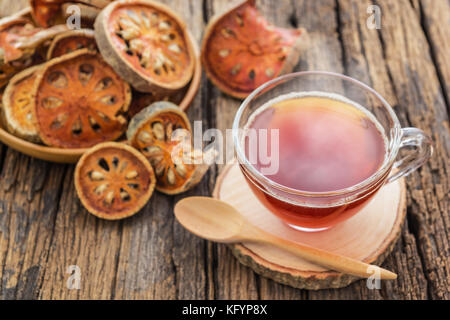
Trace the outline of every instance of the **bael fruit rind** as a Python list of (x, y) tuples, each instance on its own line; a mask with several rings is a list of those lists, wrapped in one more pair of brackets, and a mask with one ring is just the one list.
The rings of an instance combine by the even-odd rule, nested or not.
[[(36, 73), (42, 66), (33, 66), (22, 71), (11, 78), (4, 92), (2, 99), (3, 104), (1, 114), (3, 122), (9, 132), (14, 135), (21, 138), (34, 143), (40, 143), (41, 141), (38, 131), (35, 125), (33, 110), (34, 106), (33, 101), (32, 88), (36, 79)], [(26, 85), (26, 88), (20, 88), (19, 85)]]
[(81, 202), (88, 212), (100, 218), (110, 220), (116, 220), (126, 218), (135, 214), (141, 210), (149, 200), (154, 191), (156, 180), (153, 169), (144, 156), (135, 149), (123, 143), (111, 142), (105, 142), (97, 145), (86, 152), (80, 159), (75, 168), (74, 181), (77, 194)]
[(30, 16), (31, 10), (30, 8), (26, 8), (11, 16), (1, 19), (0, 20), (0, 32), (20, 26), (23, 27), (20, 34), (17, 29), (16, 32), (9, 32), (9, 35), (0, 35), (0, 48), (5, 49), (4, 46), (7, 46), (6, 50), (0, 56), (6, 62), (14, 61), (23, 58), (27, 58), (33, 54), (38, 46), (48, 40), (60, 33), (68, 30), (67, 26), (64, 24), (52, 26), (52, 27), (45, 29), (35, 25)]
[(90, 29), (81, 29), (79, 30), (72, 30), (64, 32), (55, 37), (52, 41), (47, 52), (47, 60), (84, 48), (87, 48), (91, 50), (96, 50), (96, 44), (94, 31)]
[(40, 62), (41, 58), (38, 54), (42, 44), (62, 32), (67, 30), (66, 25), (58, 25), (47, 29), (43, 29), (35, 26), (30, 16), (31, 8), (26, 8), (11, 16), (0, 19), (0, 88), (3, 87), (14, 74), (32, 65)]
[[(187, 85), (193, 76), (195, 61), (195, 53), (191, 37), (185, 26), (184, 21), (168, 7), (162, 4), (150, 1), (128, 0), (119, 0), (108, 5), (98, 16), (94, 25), (97, 43), (100, 51), (107, 61), (123, 78), (128, 80), (136, 90), (143, 92), (162, 93), (169, 93), (180, 89)], [(127, 13), (134, 12), (129, 20), (128, 26), (131, 31), (126, 34), (127, 41), (123, 38), (125, 29), (117, 31), (110, 26), (116, 15), (125, 7), (132, 8), (141, 8), (141, 12), (138, 16), (135, 11), (128, 9)], [(157, 14), (158, 20), (160, 15), (170, 22), (169, 26), (160, 21), (157, 27), (158, 33), (153, 30), (156, 26), (146, 14), (150, 11)], [(141, 36), (141, 29), (149, 33), (152, 38), (149, 45), (147, 38)], [(170, 80), (161, 80), (162, 76), (171, 72), (177, 72), (177, 76), (167, 76)], [(167, 30), (172, 30), (173, 37), (165, 38)], [(172, 47), (165, 42), (178, 41)], [(156, 41), (155, 33), (159, 37)], [(117, 36), (118, 31), (123, 33)], [(186, 61), (184, 65), (179, 64)], [(145, 39), (146, 43), (141, 39)]]
[[(204, 163), (198, 164), (183, 162), (182, 147), (176, 164), (174, 161), (172, 153), (179, 143), (184, 143), (179, 140), (175, 141), (171, 141), (172, 132), (177, 129), (183, 129), (188, 131), (189, 135), (189, 139), (187, 143), (192, 147), (191, 128), (189, 121), (185, 113), (177, 106), (172, 103), (164, 101), (160, 101), (152, 104), (141, 111), (131, 119), (127, 133), (127, 137), (130, 144), (141, 152), (147, 157), (154, 168), (157, 180), (156, 190), (169, 195), (178, 194), (186, 191), (198, 184), (208, 170), (209, 165)], [(194, 160), (194, 154), (186, 155), (190, 160)]]
[[(31, 58), (33, 52), (27, 52), (26, 56), (20, 60), (16, 60), (22, 58), (23, 53), (12, 46), (12, 44), (8, 35), (16, 25), (16, 27), (27, 28), (31, 33), (31, 29), (33, 29), (33, 34), (39, 30), (34, 28), (29, 17), (31, 12), (30, 8), (26, 8), (10, 16), (0, 19), (0, 88), (7, 84), (8, 80), (16, 73), (30, 66), (33, 62)], [(14, 60), (14, 64), (10, 62)]]
[(190, 122), (187, 116), (178, 106), (171, 102), (167, 101), (158, 101), (153, 103), (136, 114), (130, 121), (128, 129), (126, 134), (129, 141), (135, 135), (137, 131), (144, 122), (163, 113), (174, 113), (178, 116), (182, 118), (186, 130), (192, 133)]
[[(306, 29), (287, 29), (274, 26), (268, 23), (257, 10), (254, 0), (245, 0), (238, 3), (223, 13), (212, 18), (206, 28), (202, 43), (201, 58), (206, 73), (211, 82), (228, 95), (241, 99), (245, 98), (255, 89), (264, 83), (280, 75), (291, 72), (298, 62), (306, 33)], [(247, 27), (259, 28), (251, 33)], [(239, 50), (234, 49), (239, 46)]]
[[(51, 60), (44, 65), (39, 71), (33, 90), (35, 100), (34, 117), (39, 134), (43, 142), (48, 145), (61, 148), (86, 148), (102, 142), (116, 140), (125, 132), (127, 123), (125, 116), (131, 101), (131, 90), (127, 82), (123, 81), (106, 62), (102, 59), (101, 55), (88, 49), (81, 49)], [(70, 73), (70, 68), (76, 68)], [(78, 77), (73, 75), (78, 73)]]

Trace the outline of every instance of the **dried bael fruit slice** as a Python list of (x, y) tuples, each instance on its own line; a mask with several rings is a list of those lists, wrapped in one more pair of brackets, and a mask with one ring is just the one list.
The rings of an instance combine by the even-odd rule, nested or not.
[(74, 177), (76, 190), (82, 204), (92, 214), (100, 218), (111, 220), (115, 220), (125, 218), (133, 215), (139, 211), (149, 200), (155, 188), (156, 179), (152, 168), (145, 157), (135, 149), (123, 143), (108, 142), (97, 145), (91, 149), (82, 156), (77, 164)]
[(86, 148), (101, 142), (114, 140), (120, 137), (126, 129), (127, 122), (124, 115), (128, 109), (131, 99), (130, 88), (102, 58), (99, 54), (92, 52), (87, 49), (82, 49), (48, 61), (38, 75), (32, 92), (35, 96), (35, 103), (34, 112), (38, 130), (42, 141), (49, 145), (62, 148)]
[(95, 38), (94, 31), (90, 29), (81, 29), (79, 30), (72, 30), (62, 33), (55, 37), (49, 47), (47, 54), (47, 59), (49, 60), (53, 58), (58, 57), (63, 55), (83, 48), (87, 48), (91, 50), (96, 50), (96, 43)]
[(2, 48), (2, 54), (0, 54), (6, 62), (14, 61), (20, 58), (28, 56), (33, 53), (38, 46), (47, 40), (64, 31), (68, 30), (66, 25), (56, 25), (50, 28), (44, 29), (34, 25), (28, 14), (29, 10), (25, 9), (16, 15), (6, 18), (0, 20), (0, 48)]
[(40, 28), (36, 28), (32, 23), (29, 17), (30, 9), (24, 9), (14, 15), (0, 19), (0, 65), (2, 61), (6, 63), (17, 59), (21, 53), (19, 49), (15, 48), (14, 43), (17, 38), (22, 37), (28, 37), (33, 35), (41, 30)]
[(3, 103), (2, 114), (3, 121), (8, 131), (13, 134), (23, 139), (37, 143), (41, 141), (35, 124), (33, 112), (34, 104), (32, 92), (36, 78), (36, 72), (41, 66), (35, 66), (24, 70), (13, 77), (6, 88), (2, 100)]
[(32, 56), (40, 47), (40, 46), (60, 33), (68, 30), (66, 25), (58, 25), (45, 29), (35, 27), (28, 23), (21, 26), (20, 24), (15, 25), (1, 33), (0, 34), (0, 48), (2, 48), (4, 52), (4, 60), (6, 63), (10, 62), (14, 63), (20, 59), (24, 60)]
[(15, 39), (20, 36), (30, 36), (40, 31), (34, 27), (29, 18), (30, 11), (29, 7), (11, 16), (0, 19), (0, 88), (4, 86), (13, 75), (19, 71), (24, 69), (32, 64), (31, 54), (27, 56), (19, 62), (17, 59), (22, 57), (23, 53), (13, 45)]
[(253, 0), (242, 2), (218, 17), (213, 18), (207, 27), (203, 40), (201, 57), (206, 73), (212, 82), (224, 92), (236, 98), (245, 98), (255, 89), (264, 83), (284, 73), (292, 71), (298, 61), (300, 52), (300, 35), (305, 31), (301, 29), (287, 29), (276, 27), (268, 23), (258, 12)]
[(0, 19), (0, 88), (5, 85), (11, 76), (20, 71), (34, 64), (38, 63), (42, 60), (38, 54), (35, 54), (43, 43), (61, 32), (66, 31), (67, 27), (64, 25), (55, 26), (48, 29), (43, 29), (35, 26), (29, 17), (30, 9), (25, 9), (10, 17)]
[[(155, 171), (157, 179), (156, 189), (161, 192), (168, 194), (177, 194), (186, 191), (197, 184), (202, 178), (208, 169), (208, 165), (204, 164), (197, 165), (197, 164), (183, 162), (183, 153), (173, 158), (174, 149), (178, 146), (177, 150), (183, 151), (177, 144), (183, 142), (172, 140), (172, 133), (178, 129), (184, 129), (191, 134), (191, 127), (188, 119), (185, 113), (179, 107), (169, 102), (162, 101), (156, 102), (144, 109), (131, 119), (129, 127), (127, 131), (127, 137), (130, 144), (142, 152), (149, 160)], [(192, 144), (190, 135), (188, 144)]]
[(98, 47), (105, 58), (122, 77), (130, 82), (135, 89), (144, 92), (174, 91), (184, 87), (191, 79), (194, 71), (195, 59), (192, 42), (184, 24), (178, 16), (166, 6), (149, 1), (123, 0), (111, 3), (98, 16), (95, 23), (95, 30)]

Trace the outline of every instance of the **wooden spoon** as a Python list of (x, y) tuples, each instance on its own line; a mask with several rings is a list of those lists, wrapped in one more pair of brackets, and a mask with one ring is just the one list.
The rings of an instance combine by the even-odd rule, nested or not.
[(350, 258), (298, 243), (289, 241), (275, 236), (256, 227), (250, 223), (234, 208), (230, 205), (222, 201), (207, 197), (190, 197), (181, 200), (176, 204), (174, 209), (176, 218), (187, 230), (200, 237), (213, 241), (223, 243), (257, 242), (271, 244), (316, 264), (337, 271), (356, 276), (366, 278), (377, 275), (382, 279), (396, 279), (398, 275), (385, 269)]

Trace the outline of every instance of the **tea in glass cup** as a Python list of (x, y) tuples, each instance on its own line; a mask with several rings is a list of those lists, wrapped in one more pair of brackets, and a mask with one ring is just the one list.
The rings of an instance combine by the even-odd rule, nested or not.
[[(318, 231), (327, 229), (359, 212), (372, 198), (385, 182), (392, 181), (423, 163), (431, 154), (431, 141), (421, 130), (413, 128), (401, 129), (394, 113), (387, 103), (374, 91), (356, 80), (340, 75), (323, 72), (307, 72), (283, 76), (262, 86), (246, 99), (237, 113), (233, 128), (234, 137), (235, 147), (241, 169), (255, 195), (270, 211), (292, 227), (305, 231)], [(399, 148), (405, 145), (417, 146), (417, 156), (412, 160), (410, 154), (408, 164), (394, 161)], [(388, 177), (393, 166), (401, 168), (395, 175)], [(276, 132), (276, 139), (269, 137), (273, 132)], [(417, 137), (416, 142), (411, 142), (411, 136)], [(268, 165), (268, 154), (271, 161)]]

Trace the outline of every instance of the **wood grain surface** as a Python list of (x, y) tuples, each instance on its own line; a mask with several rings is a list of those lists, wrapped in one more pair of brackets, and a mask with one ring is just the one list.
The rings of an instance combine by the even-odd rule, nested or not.
[[(211, 195), (217, 174), (223, 166), (214, 166), (198, 187), (175, 198), (156, 193), (140, 214), (120, 222), (102, 221), (88, 214), (77, 199), (73, 182), (74, 166), (50, 163), (30, 158), (3, 146), (0, 150), (0, 299), (309, 299), (450, 299), (449, 201), (450, 137), (448, 116), (450, 96), (450, 1), (443, 0), (257, 0), (258, 5), (270, 21), (285, 27), (305, 27), (309, 32), (310, 44), (295, 70), (325, 70), (345, 73), (370, 85), (383, 95), (394, 108), (403, 126), (417, 126), (431, 135), (435, 144), (435, 152), (431, 160), (407, 178), (407, 218), (399, 242), (382, 266), (399, 274), (396, 281), (383, 282), (381, 290), (369, 290), (363, 280), (342, 289), (308, 291), (291, 288), (259, 276), (236, 260), (226, 246), (209, 243), (192, 235), (174, 221), (173, 204), (183, 197), (193, 195)], [(188, 112), (191, 121), (203, 120), (203, 130), (214, 127), (224, 130), (231, 127), (232, 120), (240, 102), (222, 94), (203, 76), (200, 90)], [(164, 0), (184, 18), (196, 40), (200, 42), (207, 21), (230, 4), (226, 0)], [(381, 29), (369, 29), (367, 7), (374, 4), (381, 8)], [(77, 265), (81, 273), (81, 289), (67, 289), (68, 267)], [(24, 0), (0, 0), (0, 16), (4, 16), (20, 8)]]

